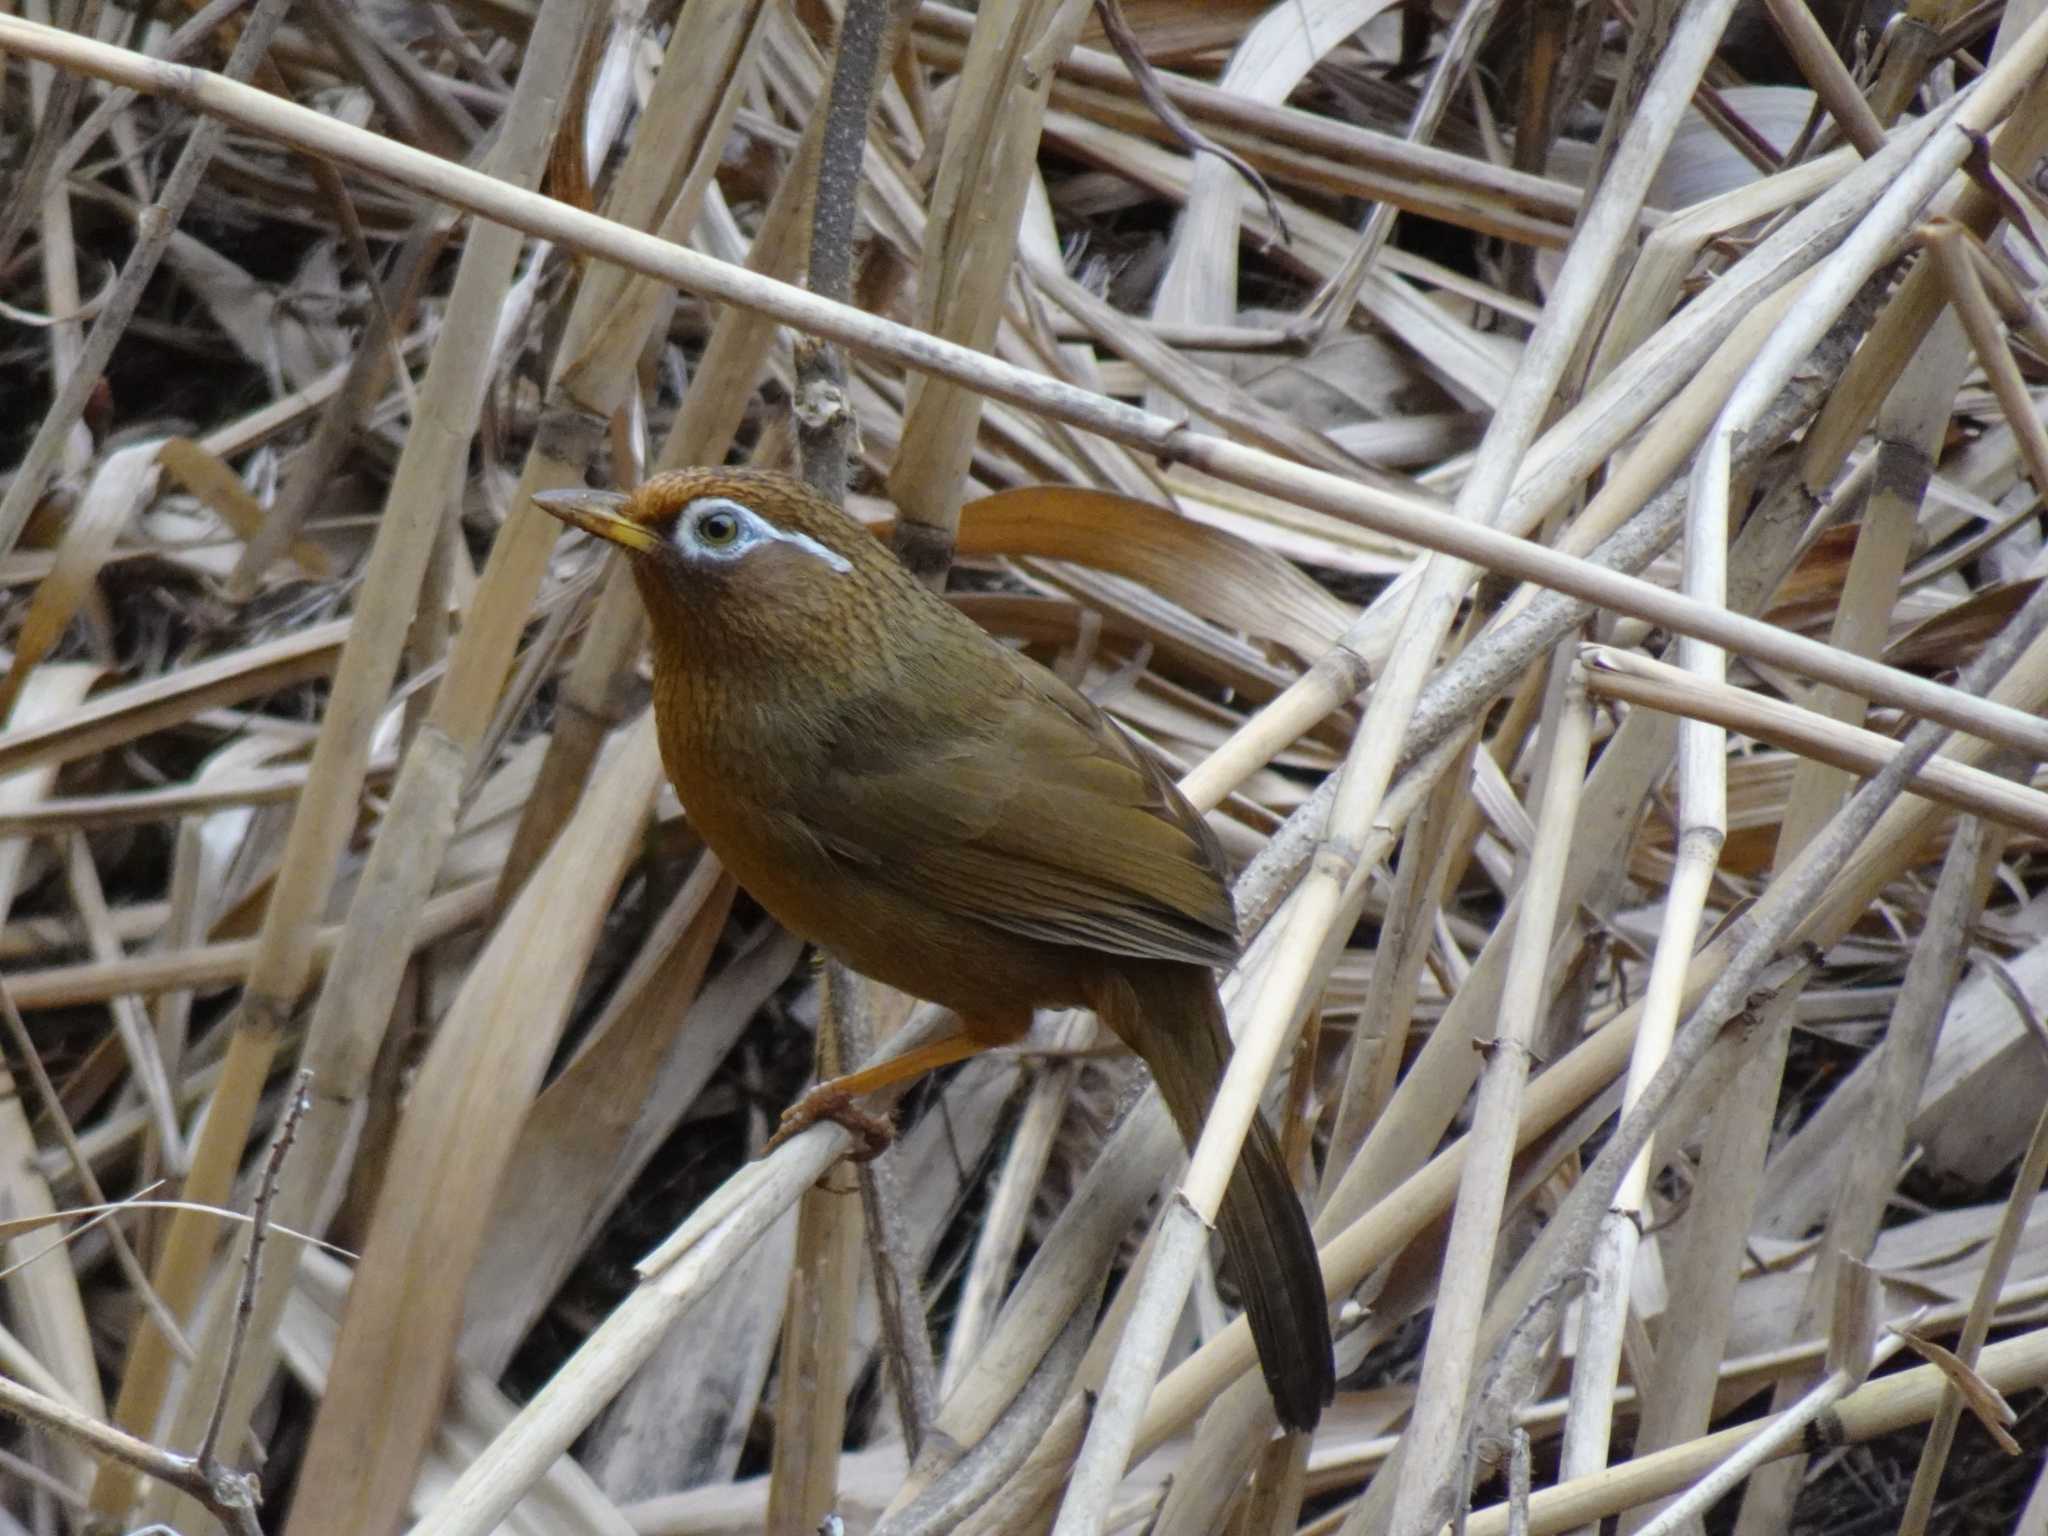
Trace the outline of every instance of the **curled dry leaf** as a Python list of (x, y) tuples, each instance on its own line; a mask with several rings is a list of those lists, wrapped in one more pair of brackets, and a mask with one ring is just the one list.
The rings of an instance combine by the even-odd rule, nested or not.
[(37, 587), (17, 637), (13, 664), (0, 684), (0, 722), (6, 722), (29, 675), (54, 646), (83, 605), (120, 532), (155, 493), (159, 473), (155, 443), (120, 449), (105, 458), (66, 526), (55, 566)]
[(116, 275), (114, 268), (109, 264), (105, 281), (98, 292), (81, 302), (77, 308), (65, 314), (50, 314), (0, 301), (0, 316), (18, 325), (34, 329), (41, 329), (70, 324), (81, 324), (91, 320), (99, 313), (115, 283)]
[[(166, 439), (159, 451), (159, 462), (183, 488), (199, 499), (245, 542), (254, 537), (264, 520), (265, 508), (247, 490), (241, 479), (221, 458), (187, 437)], [(299, 539), (292, 542), (291, 556), (306, 576), (323, 580), (333, 574), (332, 563), (325, 550), (311, 540)]]
[(2019, 1455), (2021, 1447), (2006, 1427), (2017, 1422), (2017, 1415), (2004, 1396), (1979, 1373), (1948, 1349), (1909, 1330), (1891, 1329), (1910, 1348), (1939, 1370), (1961, 1397), (1965, 1405), (2008, 1455)]
[(1941, 614), (1905, 629), (1886, 649), (1885, 660), (1893, 666), (1949, 668), (1962, 665), (2008, 622), (2033, 592), (2038, 582), (2029, 580), (1982, 588)]
[[(1230, 168), (1214, 160), (1197, 163), (1171, 258), (1152, 315), (1158, 321), (1221, 323), (1232, 319), (1237, 307), (1237, 268), (1240, 185)], [(1305, 0), (1269, 11), (1247, 34), (1236, 50), (1220, 84), (1233, 95), (1270, 104), (1284, 101), (1306, 74), (1330, 52), (1389, 7), (1386, 0)]]

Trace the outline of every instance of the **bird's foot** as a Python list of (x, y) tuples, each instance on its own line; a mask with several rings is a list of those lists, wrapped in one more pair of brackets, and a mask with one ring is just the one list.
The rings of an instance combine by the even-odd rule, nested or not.
[(873, 1160), (895, 1140), (896, 1132), (891, 1120), (857, 1108), (850, 1093), (826, 1083), (810, 1092), (784, 1112), (778, 1129), (763, 1149), (763, 1157), (813, 1124), (828, 1120), (841, 1126), (854, 1138), (855, 1146), (846, 1154), (847, 1160), (859, 1164)]

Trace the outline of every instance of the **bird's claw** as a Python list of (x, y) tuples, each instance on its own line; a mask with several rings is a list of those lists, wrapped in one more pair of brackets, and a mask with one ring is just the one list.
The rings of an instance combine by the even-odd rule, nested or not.
[(857, 1108), (848, 1092), (821, 1086), (806, 1095), (783, 1113), (778, 1129), (764, 1147), (761, 1155), (765, 1156), (813, 1124), (827, 1120), (839, 1125), (853, 1137), (855, 1145), (846, 1155), (846, 1161), (863, 1163), (873, 1160), (895, 1140), (896, 1132), (891, 1120)]

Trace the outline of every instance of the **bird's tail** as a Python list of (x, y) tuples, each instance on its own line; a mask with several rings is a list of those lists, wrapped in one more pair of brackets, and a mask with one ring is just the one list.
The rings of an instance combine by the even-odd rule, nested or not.
[[(1287, 1173), (1275, 1138), (1262, 1113), (1253, 1120), (1218, 1212), (1218, 1225), (1280, 1423), (1291, 1431), (1311, 1430), (1333, 1395), (1335, 1370), (1327, 1306), (1311, 1229)], [(1194, 1146), (1232, 1052), (1220, 1000), (1210, 973), (1188, 963), (1129, 964), (1097, 1001), (1102, 1019), (1146, 1061), (1187, 1144)]]

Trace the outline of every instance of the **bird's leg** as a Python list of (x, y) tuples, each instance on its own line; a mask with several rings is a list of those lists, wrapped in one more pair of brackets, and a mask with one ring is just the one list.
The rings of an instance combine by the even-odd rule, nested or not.
[(888, 1086), (913, 1080), (936, 1069), (973, 1056), (988, 1046), (962, 1029), (903, 1054), (817, 1085), (782, 1115), (779, 1129), (763, 1149), (763, 1156), (819, 1120), (831, 1120), (851, 1132), (858, 1146), (849, 1156), (855, 1161), (871, 1160), (889, 1145), (895, 1133), (890, 1121), (858, 1109), (852, 1101)]

